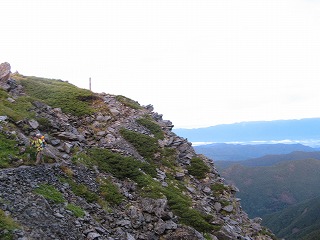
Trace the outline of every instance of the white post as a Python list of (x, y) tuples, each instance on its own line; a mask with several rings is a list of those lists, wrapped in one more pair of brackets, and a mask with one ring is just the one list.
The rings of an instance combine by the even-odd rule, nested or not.
[(91, 92), (91, 76), (89, 79), (89, 89)]

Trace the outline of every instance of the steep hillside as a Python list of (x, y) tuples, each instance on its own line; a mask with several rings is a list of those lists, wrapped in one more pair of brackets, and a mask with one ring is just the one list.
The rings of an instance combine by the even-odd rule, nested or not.
[(311, 240), (318, 239), (320, 235), (320, 214), (319, 216), (320, 208), (320, 197), (318, 197), (290, 207), (289, 207), (282, 211), (271, 214), (264, 217), (263, 222), (266, 226), (270, 227), (278, 236), (284, 238), (288, 240)]
[(255, 144), (257, 145), (249, 144), (246, 145), (242, 144), (237, 144), (215, 143), (217, 144), (212, 144), (196, 146), (194, 148), (198, 154), (202, 154), (217, 161), (239, 161), (246, 160), (252, 158), (256, 158), (272, 154), (286, 154), (290, 153), (294, 151), (299, 151), (310, 152), (318, 150), (301, 144)]
[(252, 217), (258, 216), (262, 217), (266, 214), (272, 213), (283, 209), (294, 204), (313, 198), (320, 195), (320, 188), (318, 187), (320, 179), (320, 161), (313, 159), (307, 159), (305, 160), (289, 161), (266, 167), (247, 167), (239, 165), (234, 165), (224, 170), (222, 174), (228, 182), (231, 182), (241, 190), (237, 195), (237, 196), (242, 199), (242, 205), (246, 212)]
[[(1, 79), (0, 87), (0, 239), (126, 239), (131, 240), (174, 239), (273, 239), (273, 235), (259, 224), (259, 220), (250, 220), (246, 213), (242, 211), (239, 200), (235, 196), (236, 189), (224, 183), (211, 160), (196, 154), (190, 143), (172, 132), (172, 123), (153, 111), (152, 106), (141, 106), (136, 102), (125, 97), (106, 94), (97, 94), (83, 89), (79, 89), (67, 82), (30, 77), (15, 74), (11, 78)], [(47, 144), (44, 151), (45, 164), (35, 165), (34, 149), (30, 147), (30, 136), (38, 131), (45, 135)]]

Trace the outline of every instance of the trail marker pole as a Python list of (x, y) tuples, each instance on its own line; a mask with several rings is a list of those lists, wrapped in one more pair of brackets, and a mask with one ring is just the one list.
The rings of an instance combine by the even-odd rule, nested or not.
[(91, 92), (91, 76), (89, 79), (89, 89)]

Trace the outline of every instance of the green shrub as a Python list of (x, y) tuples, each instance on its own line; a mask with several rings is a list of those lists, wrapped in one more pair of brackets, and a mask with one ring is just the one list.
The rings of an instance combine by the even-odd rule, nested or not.
[(159, 125), (149, 118), (141, 118), (136, 121), (141, 125), (144, 126), (148, 129), (149, 129), (151, 133), (155, 136), (156, 139), (164, 139), (164, 134), (162, 129)]
[(161, 163), (165, 166), (173, 170), (176, 168), (177, 160), (177, 150), (175, 148), (171, 148), (165, 147), (162, 151)]
[(135, 159), (131, 157), (126, 157), (119, 154), (112, 153), (111, 151), (104, 149), (100, 149), (96, 148), (89, 150), (88, 154), (94, 161), (98, 168), (106, 172), (110, 172), (116, 177), (120, 179), (130, 178), (134, 180), (138, 176), (142, 174), (141, 169), (151, 176), (156, 177), (156, 171), (154, 166), (148, 163), (144, 163)]
[(151, 161), (153, 160), (155, 155), (159, 150), (158, 142), (157, 139), (150, 137), (146, 135), (128, 130), (124, 128), (120, 130), (121, 135), (134, 146), (141, 156), (145, 158), (146, 160)]
[(214, 230), (214, 226), (209, 223), (210, 220), (209, 217), (202, 214), (196, 210), (192, 208), (192, 202), (190, 198), (182, 194), (182, 192), (178, 190), (178, 189), (171, 185), (170, 187), (164, 189), (164, 193), (166, 196), (168, 200), (168, 204), (175, 214), (179, 216), (179, 220), (180, 222), (193, 227), (199, 231), (202, 232), (209, 232), (212, 230)]
[(73, 204), (68, 204), (66, 207), (66, 209), (71, 211), (76, 217), (81, 217), (85, 216), (85, 214), (84, 210), (80, 207)]
[(58, 191), (54, 186), (46, 184), (41, 184), (39, 187), (34, 190), (34, 192), (38, 194), (43, 196), (45, 198), (54, 202), (55, 203), (61, 203), (65, 202), (65, 200), (61, 192)]
[(217, 196), (223, 194), (224, 191), (228, 191), (229, 190), (228, 186), (227, 186), (222, 183), (216, 183), (211, 185), (211, 190), (212, 190), (214, 195)]
[(111, 181), (111, 180), (104, 179), (100, 179), (100, 192), (106, 201), (112, 205), (116, 205), (120, 204), (123, 200), (123, 196), (119, 191), (118, 187), (114, 185)]
[(210, 168), (204, 163), (202, 159), (198, 157), (195, 157), (191, 159), (191, 165), (187, 167), (188, 172), (192, 175), (198, 179), (202, 179), (206, 177), (206, 172), (207, 174), (210, 170)]
[(121, 95), (117, 95), (116, 98), (116, 100), (124, 104), (124, 105), (133, 109), (140, 109), (142, 108), (139, 103), (135, 101)]
[(141, 196), (150, 198), (155, 199), (163, 198), (165, 196), (163, 190), (163, 186), (162, 188), (161, 183), (155, 180), (149, 175), (139, 175), (135, 180), (135, 181), (138, 185), (140, 192), (140, 194)]

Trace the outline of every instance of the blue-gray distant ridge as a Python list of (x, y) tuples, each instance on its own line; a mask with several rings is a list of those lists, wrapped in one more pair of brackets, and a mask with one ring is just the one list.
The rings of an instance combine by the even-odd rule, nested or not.
[(223, 124), (204, 128), (188, 129), (174, 129), (173, 131), (178, 135), (187, 138), (191, 142), (226, 142), (249, 141), (269, 141), (273, 140), (277, 141), (289, 139), (292, 140), (320, 139), (320, 118), (305, 118), (307, 119), (293, 120), (286, 120), (264, 121), (245, 122), (230, 124)]

